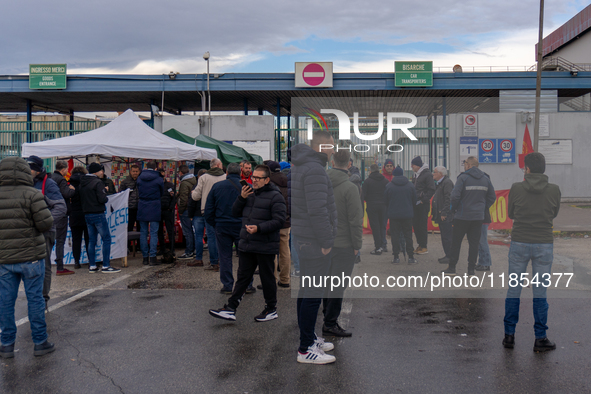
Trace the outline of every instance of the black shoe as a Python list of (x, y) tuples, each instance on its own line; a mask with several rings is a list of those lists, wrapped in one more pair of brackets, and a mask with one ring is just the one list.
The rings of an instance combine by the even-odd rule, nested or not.
[(502, 343), (504, 347), (509, 349), (513, 349), (515, 344), (514, 335), (505, 334), (505, 336), (502, 342)]
[(468, 269), (468, 275), (471, 276), (475, 276), (475, 270), (473, 269)]
[(544, 352), (557, 349), (556, 348), (556, 344), (552, 342), (546, 337), (546, 338), (539, 339), (535, 339), (534, 348), (533, 347), (534, 352)]
[(381, 251), (385, 253), (389, 251), (388, 250), (387, 246), (383, 246), (381, 249), (383, 250)]
[(14, 356), (14, 344), (10, 345), (4, 346), (0, 346), (0, 357), (3, 358), (13, 358)]
[(357, 264), (361, 262), (361, 258), (360, 255), (356, 255), (355, 261), (354, 264)]
[(395, 257), (392, 262), (392, 264), (400, 264), (401, 262), (401, 261), (399, 257)]
[(373, 250), (369, 253), (372, 255), (381, 255), (383, 251), (382, 248), (378, 248)]
[(209, 314), (214, 317), (226, 320), (235, 321), (236, 319), (235, 312), (237, 311), (226, 305), (224, 305), (224, 307), (216, 310), (212, 309), (209, 310)]
[(408, 260), (407, 264), (408, 262), (408, 266), (409, 265), (417, 264), (418, 263), (416, 259), (414, 257), (410, 257)]
[(271, 307), (265, 306), (265, 309), (258, 315), (254, 317), (255, 321), (259, 322), (263, 322), (273, 320), (278, 318), (278, 315), (276, 311), (276, 307)]
[(260, 284), (256, 286), (258, 288), (256, 289), (262, 290), (263, 288), (264, 287)]
[(331, 327), (327, 327), (323, 324), (322, 330), (324, 335), (330, 335), (340, 337), (351, 337), (352, 333), (348, 332), (342, 328), (337, 323), (335, 326)]
[(446, 275), (454, 276), (456, 275), (455, 266), (454, 268), (450, 267), (449, 267), (441, 272)]
[(290, 284), (289, 283), (285, 284), (279, 281), (278, 281), (277, 285), (280, 287), (285, 288), (290, 288)]
[(160, 260), (159, 262), (156, 256), (149, 258), (149, 266), (156, 266), (161, 264)]
[(34, 346), (34, 356), (39, 357), (37, 356), (42, 356), (49, 353), (53, 352), (55, 349), (55, 344), (51, 343), (46, 340), (44, 343), (37, 345)]
[(490, 266), (488, 266), (476, 265), (475, 270), (478, 271), (490, 271)]
[[(245, 293), (247, 294), (251, 294), (256, 292), (256, 288), (252, 287), (254, 286), (250, 286), (246, 289)], [(261, 287), (262, 289), (262, 286)]]
[(75, 269), (80, 269), (81, 267), (80, 263), (78, 262), (76, 262), (74, 266)]
[(450, 261), (449, 258), (445, 257), (437, 260), (441, 264), (445, 264), (449, 265)]
[(229, 295), (232, 294), (232, 289), (221, 288), (220, 293)]
[(143, 257), (143, 265), (148, 265), (149, 263), (149, 257)]

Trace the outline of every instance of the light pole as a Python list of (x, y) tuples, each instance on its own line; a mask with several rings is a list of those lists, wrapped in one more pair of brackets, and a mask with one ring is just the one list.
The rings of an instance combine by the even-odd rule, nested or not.
[(208, 102), (208, 136), (210, 137), (212, 136), (211, 127), (211, 98), (209, 82), (209, 62), (210, 54), (208, 50), (203, 56), (204, 59), (207, 63), (207, 80)]

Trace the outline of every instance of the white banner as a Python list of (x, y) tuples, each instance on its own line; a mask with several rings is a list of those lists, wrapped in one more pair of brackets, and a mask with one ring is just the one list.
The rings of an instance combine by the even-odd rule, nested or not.
[[(128, 252), (127, 245), (128, 211), (128, 201), (130, 190), (128, 189), (122, 192), (108, 196), (109, 201), (106, 204), (106, 217), (109, 227), (111, 235), (111, 259), (121, 258), (126, 257)], [(72, 238), (70, 226), (68, 226), (67, 238), (64, 247), (64, 264), (73, 264), (75, 263), (72, 251)], [(102, 261), (102, 241), (100, 235), (98, 235), (96, 249), (96, 261)], [(84, 239), (82, 241), (81, 264), (86, 264), (88, 261)], [(55, 245), (52, 252), (52, 263), (55, 264)]]

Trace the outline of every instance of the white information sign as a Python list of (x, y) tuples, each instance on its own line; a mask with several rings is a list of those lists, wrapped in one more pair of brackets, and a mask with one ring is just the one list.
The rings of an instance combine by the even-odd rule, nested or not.
[(244, 149), (251, 154), (255, 154), (261, 156), (265, 160), (271, 160), (271, 146), (269, 141), (232, 141), (233, 145), (240, 147)]
[(468, 115), (463, 115), (463, 135), (466, 136), (471, 136), (475, 137), (478, 136), (478, 115), (476, 114), (466, 114)]
[(538, 144), (539, 152), (543, 154), (546, 160), (546, 164), (572, 164), (572, 140), (551, 140), (539, 140)]
[(549, 115), (547, 114), (540, 114), (539, 137), (549, 137), (550, 135), (549, 119)]
[[(109, 201), (106, 204), (106, 218), (111, 234), (111, 259), (123, 258), (128, 255), (127, 244), (128, 202), (130, 190), (128, 189), (122, 192), (108, 196)], [(72, 251), (72, 236), (69, 225), (64, 250), (64, 264), (74, 264), (74, 259)], [(96, 253), (96, 261), (102, 261), (102, 241), (99, 234), (97, 238)], [(85, 264), (89, 262), (84, 241), (83, 239), (82, 243), (81, 264)], [(55, 245), (52, 252), (52, 263), (55, 263)]]

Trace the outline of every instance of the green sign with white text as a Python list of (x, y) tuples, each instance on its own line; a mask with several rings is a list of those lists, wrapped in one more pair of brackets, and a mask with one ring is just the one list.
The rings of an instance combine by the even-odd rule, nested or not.
[(432, 61), (395, 61), (395, 87), (429, 87), (433, 86), (433, 66)]
[(66, 82), (67, 78), (66, 73), (67, 69), (66, 64), (29, 64), (29, 89), (66, 89)]

